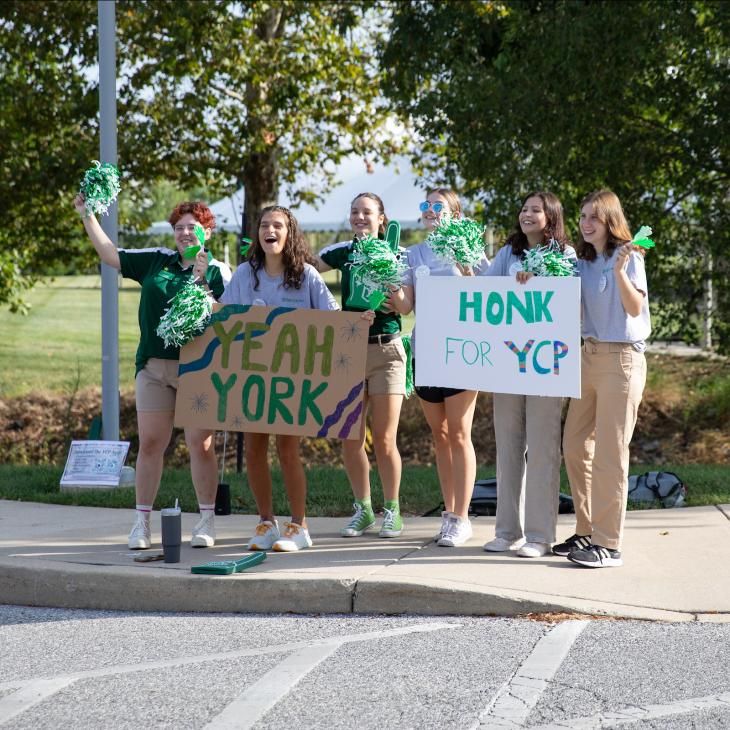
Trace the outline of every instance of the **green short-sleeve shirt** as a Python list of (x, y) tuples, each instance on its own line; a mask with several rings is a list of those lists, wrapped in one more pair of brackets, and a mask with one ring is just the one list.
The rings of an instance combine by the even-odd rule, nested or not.
[[(351, 259), (353, 243), (344, 243), (327, 247), (318, 253), (320, 257), (328, 266), (341, 272), (342, 310), (347, 311), (366, 311), (346, 305), (351, 289), (352, 267), (346, 265)], [(375, 319), (369, 330), (369, 336), (385, 334), (399, 333), (402, 328), (400, 314), (393, 312), (385, 312), (379, 310), (375, 311)]]
[[(179, 347), (165, 347), (163, 340), (155, 334), (157, 327), (171, 300), (192, 276), (192, 266), (183, 269), (181, 265), (182, 260), (179, 252), (163, 248), (152, 249), (122, 249), (118, 250), (122, 276), (135, 280), (141, 284), (141, 293), (138, 317), (141, 336), (135, 359), (136, 373), (143, 369), (147, 361), (151, 358), (175, 360), (179, 359)], [(213, 294), (217, 298), (221, 296), (225, 287), (219, 262), (211, 259), (206, 274), (206, 279)]]

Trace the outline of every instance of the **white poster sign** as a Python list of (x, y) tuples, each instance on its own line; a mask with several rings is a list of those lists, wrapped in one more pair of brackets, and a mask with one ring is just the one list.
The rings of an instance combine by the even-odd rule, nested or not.
[(94, 440), (72, 441), (64, 471), (60, 482), (61, 486), (68, 485), (81, 486), (85, 485), (118, 487), (121, 472), (129, 448), (130, 442)]
[(416, 280), (416, 385), (447, 387), (515, 394), (580, 397), (580, 280), (576, 277), (534, 277), (522, 286), (512, 277), (444, 277), (422, 276)]

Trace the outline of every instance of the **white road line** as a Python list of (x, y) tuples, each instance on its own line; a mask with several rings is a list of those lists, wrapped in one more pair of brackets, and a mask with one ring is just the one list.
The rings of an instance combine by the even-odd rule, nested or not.
[(564, 660), (573, 644), (589, 622), (585, 621), (567, 621), (558, 625), (542, 638), (511, 679), (504, 684), (489, 705), (480, 716), (473, 728), (487, 728), (491, 730), (524, 728), (528, 717), (552, 678)]
[(730, 692), (723, 694), (694, 698), (661, 705), (648, 705), (641, 707), (633, 707), (620, 711), (607, 712), (591, 716), (567, 719), (533, 727), (529, 730), (594, 730), (618, 727), (628, 724), (665, 718), (692, 712), (722, 708), (730, 710)]
[(266, 655), (274, 653), (293, 653), (304, 656), (327, 649), (328, 653), (335, 651), (341, 644), (374, 640), (408, 634), (457, 629), (461, 627), (460, 623), (430, 622), (380, 631), (334, 636), (315, 641), (297, 642), (265, 646), (259, 648), (184, 657), (180, 657), (137, 664), (111, 666), (43, 679), (16, 680), (0, 684), (0, 691), (9, 689), (16, 691), (0, 700), (0, 724), (77, 680), (155, 670), (200, 663)]
[(205, 727), (205, 730), (249, 730), (265, 713), (276, 705), (302, 678), (340, 647), (336, 644), (320, 644), (303, 649), (290, 655), (264, 675), (231, 703)]
[(64, 688), (76, 680), (68, 678), (47, 679), (35, 680), (25, 684), (14, 692), (0, 699), (0, 725), (1, 725)]

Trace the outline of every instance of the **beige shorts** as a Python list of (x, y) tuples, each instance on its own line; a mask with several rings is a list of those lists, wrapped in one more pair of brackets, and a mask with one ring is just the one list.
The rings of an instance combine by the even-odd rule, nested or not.
[(369, 395), (405, 395), (406, 363), (406, 357), (405, 350), (400, 337), (384, 344), (369, 343), (367, 347), (366, 376), (366, 390)]
[(150, 358), (142, 370), (137, 374), (135, 383), (136, 397), (136, 410), (142, 412), (173, 412), (175, 408), (176, 395), (178, 384), (178, 371), (179, 361), (155, 358)]

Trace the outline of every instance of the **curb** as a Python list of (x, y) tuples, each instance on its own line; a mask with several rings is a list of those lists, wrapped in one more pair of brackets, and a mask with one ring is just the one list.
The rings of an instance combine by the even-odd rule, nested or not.
[(241, 574), (222, 577), (194, 575), (185, 572), (149, 568), (143, 571), (130, 567), (65, 564), (61, 569), (55, 561), (33, 560), (33, 567), (6, 559), (0, 561), (0, 595), (4, 604), (95, 610), (114, 610), (138, 612), (275, 613), (314, 614), (446, 615), (515, 617), (531, 613), (589, 614), (616, 618), (654, 621), (730, 623), (730, 615), (672, 611), (591, 601), (572, 597), (539, 596), (505, 589), (476, 589), (472, 586), (448, 581), (431, 580), (427, 583), (405, 579), (364, 578), (353, 580), (296, 576), (290, 573), (263, 577)]

